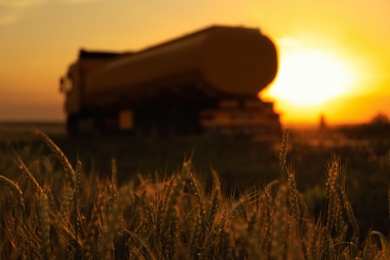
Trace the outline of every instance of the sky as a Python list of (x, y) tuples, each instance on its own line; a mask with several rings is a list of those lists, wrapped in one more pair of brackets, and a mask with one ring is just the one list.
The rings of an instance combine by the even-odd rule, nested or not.
[(64, 75), (69, 64), (77, 59), (79, 49), (118, 51), (135, 51), (215, 24), (234, 26), (256, 27), (273, 40), (278, 47), (279, 59), (279, 71), (276, 80), (260, 94), (261, 99), (275, 101), (275, 110), (280, 113), (283, 123), (316, 123), (323, 114), (330, 124), (366, 122), (378, 113), (390, 114), (390, 0), (330, 0), (324, 1), (302, 0), (282, 0), (276, 1), (254, 0), (227, 0), (221, 1), (199, 0), (195, 1), (179, 0), (158, 1), (150, 0), (0, 0), (0, 121), (65, 120), (63, 108), (64, 98), (59, 91), (59, 77)]

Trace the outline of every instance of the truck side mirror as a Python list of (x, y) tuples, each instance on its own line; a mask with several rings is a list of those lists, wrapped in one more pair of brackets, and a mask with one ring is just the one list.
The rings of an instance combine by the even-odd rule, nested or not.
[(63, 77), (60, 78), (59, 86), (59, 90), (61, 93), (65, 93), (66, 89), (65, 85), (65, 81)]

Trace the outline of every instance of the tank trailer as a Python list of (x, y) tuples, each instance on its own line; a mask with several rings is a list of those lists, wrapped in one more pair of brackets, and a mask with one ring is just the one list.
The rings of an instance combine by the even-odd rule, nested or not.
[(67, 117), (67, 132), (71, 135), (102, 133), (130, 132), (139, 135), (156, 135), (161, 136), (199, 134), (212, 134), (232, 136), (266, 136), (280, 133), (279, 115), (273, 111), (273, 103), (260, 100), (258, 93), (273, 81), (277, 72), (278, 61), (276, 48), (272, 41), (257, 29), (238, 27), (213, 26), (136, 52), (117, 53), (80, 50), (78, 60), (69, 66), (67, 73), (60, 79), (60, 90), (65, 96), (65, 110)]

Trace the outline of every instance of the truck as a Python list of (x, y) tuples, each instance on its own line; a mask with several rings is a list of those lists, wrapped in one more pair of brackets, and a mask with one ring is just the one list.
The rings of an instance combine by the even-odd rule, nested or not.
[(277, 73), (278, 63), (277, 49), (271, 39), (263, 34), (256, 28), (220, 26), (213, 26), (134, 52), (121, 52), (91, 51), (80, 49), (77, 61), (70, 65), (66, 74), (60, 80), (60, 90), (65, 96), (66, 125), (68, 134), (72, 135), (127, 132), (137, 135), (150, 135), (165, 136), (211, 134), (233, 136), (261, 136), (279, 134), (281, 128), (278, 114), (274, 110), (272, 102), (265, 102), (259, 98), (259, 93), (273, 81)]

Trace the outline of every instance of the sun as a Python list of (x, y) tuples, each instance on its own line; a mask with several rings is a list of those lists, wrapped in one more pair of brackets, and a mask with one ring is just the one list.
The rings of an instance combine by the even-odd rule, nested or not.
[(355, 75), (352, 70), (347, 61), (336, 55), (333, 51), (329, 51), (317, 49), (309, 49), (299, 48), (297, 49), (285, 51), (281, 50), (280, 57), (280, 65), (278, 74), (276, 80), (269, 89), (267, 95), (282, 101), (298, 107), (308, 107), (319, 106), (328, 101), (346, 94), (350, 91), (355, 80)]

